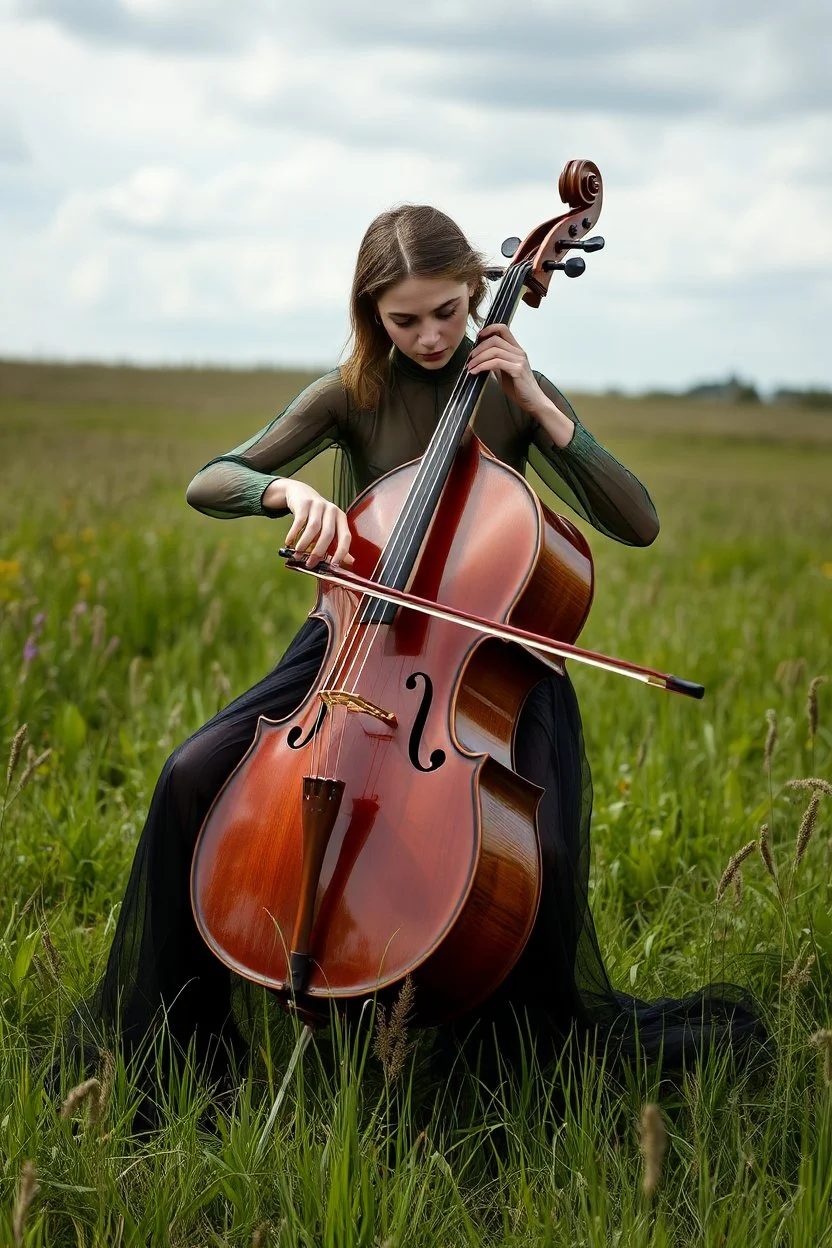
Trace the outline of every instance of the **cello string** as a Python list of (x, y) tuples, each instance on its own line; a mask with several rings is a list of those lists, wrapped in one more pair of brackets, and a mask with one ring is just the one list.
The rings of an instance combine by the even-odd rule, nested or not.
[[(421, 521), (427, 511), (427, 496), (438, 479), (445, 456), (445, 437), (447, 430), (458, 422), (463, 402), (470, 397), (464, 393), (473, 381), (475, 385), (477, 380), (462, 372), (455, 384), (420, 471), (420, 488), (408, 497), (396, 521), (395, 527), (398, 531), (398, 547), (382, 551), (374, 569), (377, 573), (386, 557), (385, 577), (396, 576), (401, 570), (408, 552), (406, 542), (403, 543), (401, 531), (405, 525), (409, 528)], [(508, 291), (508, 298), (503, 297), (505, 292), (500, 288), (490, 311), (488, 323), (494, 323), (506, 304), (510, 309), (513, 292)]]
[[(464, 404), (473, 396), (465, 392), (473, 379), (463, 371), (457, 379), (419, 472), (420, 488), (407, 497), (394, 526), (398, 531), (398, 549), (394, 548), (391, 559), (389, 548), (380, 552), (372, 574), (378, 573), (387, 556), (388, 566), (386, 575), (395, 577), (402, 570), (407, 554), (407, 543), (402, 540), (402, 531), (405, 525), (409, 528), (425, 516), (430, 492), (438, 480), (443, 465), (446, 435), (458, 421)], [(358, 617), (374, 599), (361, 595), (329, 669), (325, 684), (347, 683), (358, 664), (358, 672), (352, 677), (353, 683), (360, 679), (379, 633), (379, 624), (368, 624), (364, 636), (353, 651)], [(525, 277), (525, 266), (511, 265), (506, 271), (488, 313), (486, 325), (496, 323), (502, 319), (510, 320), (522, 292), (523, 282), (518, 283), (518, 275)], [(323, 724), (313, 741), (313, 768), (320, 763), (324, 751), (322, 737), (326, 739), (326, 769), (328, 773), (334, 727), (334, 708), (329, 707)], [(344, 724), (339, 732), (335, 771), (340, 761)], [(350, 714), (345, 708), (342, 719)]]
[[(426, 514), (429, 494), (438, 481), (444, 463), (445, 437), (461, 416), (464, 402), (474, 396), (464, 394), (469, 383), (476, 384), (476, 380), (463, 372), (455, 385), (435, 435), (436, 450), (429, 449), (423, 467), (426, 477), (418, 498), (411, 502), (409, 497), (400, 513), (410, 528), (420, 522)], [(514, 271), (511, 282), (504, 278), (492, 304), (486, 324), (494, 324), (506, 311), (510, 316), (519, 300), (522, 290), (522, 282), (517, 290), (517, 275), (521, 269), (520, 265), (511, 267)], [(392, 562), (384, 570), (386, 579), (395, 578), (404, 567), (408, 552), (406, 543), (400, 543), (399, 548), (392, 553)], [(378, 633), (375, 627), (361, 659), (356, 680), (360, 677)], [(361, 646), (340, 678), (349, 677), (358, 662), (362, 647)], [(407, 514), (415, 511), (415, 516)]]
[[(378, 573), (386, 561), (385, 575), (395, 577), (402, 568), (407, 554), (406, 543), (401, 540), (403, 527), (410, 528), (424, 517), (427, 506), (427, 496), (436, 482), (444, 460), (446, 434), (459, 419), (461, 403), (466, 399), (465, 388), (473, 379), (462, 372), (457, 379), (419, 472), (418, 488), (407, 497), (394, 525), (397, 535), (398, 548), (381, 550), (373, 572)], [(362, 668), (366, 658), (360, 660), (362, 646), (353, 654), (348, 663), (342, 656), (346, 646), (341, 644), (332, 675), (344, 682), (359, 660)], [(488, 323), (494, 323), (506, 302), (510, 308), (510, 299), (502, 298), (505, 277), (490, 309)], [(359, 606), (362, 610), (374, 600), (365, 597)], [(368, 639), (368, 649), (372, 646), (377, 629), (373, 629), (373, 637)]]
[[(410, 527), (426, 515), (429, 495), (439, 479), (445, 459), (445, 441), (447, 433), (457, 424), (466, 404), (473, 398), (476, 404), (482, 389), (475, 396), (465, 392), (471, 382), (475, 386), (477, 381), (463, 371), (457, 380), (420, 471), (422, 478), (421, 489), (407, 498), (395, 526), (400, 532), (404, 522)], [(525, 277), (527, 273), (517, 264), (508, 270), (492, 303), (486, 324), (496, 323), (507, 314), (510, 319), (521, 296)], [(349, 679), (354, 686), (360, 679), (379, 634), (380, 622), (367, 624), (365, 637), (356, 649), (348, 664), (344, 655), (338, 676), (343, 684)], [(399, 536), (399, 547), (389, 556), (384, 576), (395, 578), (403, 568), (408, 554), (407, 545)], [(339, 737), (335, 767), (337, 773), (343, 742), (343, 732)], [(382, 552), (376, 565), (376, 572), (382, 563), (386, 552)], [(337, 658), (342, 658), (344, 648), (342, 644)], [(327, 754), (327, 766), (329, 761), (329, 740)]]
[[(401, 535), (403, 523), (410, 527), (425, 516), (431, 491), (439, 479), (445, 459), (447, 434), (459, 423), (460, 417), (473, 398), (475, 404), (484, 385), (484, 380), (473, 395), (469, 390), (477, 382), (463, 371), (458, 378), (420, 471), (421, 489), (408, 497), (395, 526)], [(509, 282), (504, 278), (492, 304), (486, 324), (492, 324), (513, 313), (522, 291), (526, 270), (514, 265)], [(379, 634), (379, 623), (366, 624), (366, 632), (347, 664), (345, 656), (340, 665), (339, 678), (341, 684), (349, 682), (354, 688), (360, 679)], [(385, 579), (395, 578), (404, 566), (408, 554), (407, 545), (399, 536), (400, 547), (393, 550), (392, 561), (388, 553)], [(334, 773), (338, 772), (345, 733), (338, 734)], [(327, 769), (329, 764), (333, 730), (327, 737)], [(381, 564), (384, 551), (376, 566)], [(343, 653), (343, 646), (339, 652), (339, 659)]]

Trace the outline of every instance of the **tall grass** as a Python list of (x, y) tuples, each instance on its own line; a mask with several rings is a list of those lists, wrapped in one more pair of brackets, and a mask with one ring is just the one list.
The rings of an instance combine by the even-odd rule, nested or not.
[[(601, 943), (615, 984), (644, 998), (679, 994), (716, 979), (748, 984), (763, 1002), (778, 1054), (769, 1066), (736, 1070), (719, 1054), (670, 1085), (650, 1068), (615, 1073), (579, 1052), (541, 1070), (531, 1045), (496, 1090), (461, 1062), (441, 1079), (431, 1062), (431, 1037), (403, 1031), (394, 1069), (384, 1027), (335, 1025), (311, 1044), (293, 1075), (272, 1129), (267, 1118), (297, 1037), (293, 1022), (264, 1011), (252, 1064), (229, 1088), (213, 1089), (192, 1062), (162, 1079), (159, 1126), (137, 1135), (138, 1072), (115, 1053), (94, 1070), (67, 1063), (58, 1087), (43, 1082), (68, 1013), (101, 973), (135, 843), (158, 772), (172, 747), (273, 665), (311, 605), (309, 585), (277, 566), (281, 522), (216, 523), (187, 511), (183, 486), (201, 463), (265, 423), (271, 413), (228, 390), (173, 377), (169, 394), (142, 378), (132, 404), (96, 377), (75, 380), (70, 401), (53, 378), (41, 398), (32, 377), (0, 402), (0, 877), (3, 885), (0, 924), (0, 1242), (36, 1244), (525, 1245), (817, 1245), (832, 1242), (832, 1089), (829, 1085), (832, 794), (789, 782), (831, 779), (832, 699), (828, 621), (832, 617), (829, 482), (832, 448), (822, 437), (756, 441), (751, 425), (722, 437), (713, 408), (679, 405), (658, 428), (655, 413), (608, 400), (588, 404), (584, 416), (650, 487), (662, 518), (663, 532), (651, 550), (627, 550), (590, 533), (599, 587), (583, 643), (706, 683), (701, 706), (587, 671), (574, 671), (594, 778), (592, 905)], [(296, 384), (275, 379), (274, 408)]]

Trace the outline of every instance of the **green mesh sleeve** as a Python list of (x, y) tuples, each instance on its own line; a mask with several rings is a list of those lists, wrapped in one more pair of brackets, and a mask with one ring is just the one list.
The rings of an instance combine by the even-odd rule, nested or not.
[(263, 494), (271, 482), (282, 477), (289, 477), (320, 452), (339, 443), (341, 431), (346, 419), (347, 400), (337, 368), (318, 379), (298, 395), (283, 412), (247, 441), (210, 461), (197, 472), (187, 488), (187, 502), (203, 514), (223, 519), (254, 515), (281, 516), (289, 512), (265, 508), (262, 503)]
[(605, 535), (628, 545), (647, 546), (654, 540), (659, 530), (658, 516), (648, 492), (638, 479), (615, 459), (583, 426), (565, 396), (543, 375), (534, 373), (544, 393), (576, 424), (573, 436), (567, 447), (558, 447), (541, 424), (533, 420), (527, 454), (529, 464), (551, 490)]

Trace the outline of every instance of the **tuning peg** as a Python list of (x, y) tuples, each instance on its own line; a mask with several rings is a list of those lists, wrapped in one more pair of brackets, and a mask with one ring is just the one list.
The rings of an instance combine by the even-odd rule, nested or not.
[(602, 250), (605, 245), (605, 239), (601, 236), (596, 236), (585, 240), (561, 240), (556, 243), (556, 250), (559, 252), (565, 250), (582, 250), (586, 252), (594, 252)]
[(560, 270), (564, 271), (567, 277), (572, 278), (578, 277), (584, 273), (586, 266), (584, 259), (579, 256), (569, 258), (565, 262), (545, 261), (542, 266), (544, 271), (549, 271)]
[(520, 237), (509, 237), (503, 241), (500, 251), (503, 256), (507, 258), (512, 258), (519, 247), (521, 242)]

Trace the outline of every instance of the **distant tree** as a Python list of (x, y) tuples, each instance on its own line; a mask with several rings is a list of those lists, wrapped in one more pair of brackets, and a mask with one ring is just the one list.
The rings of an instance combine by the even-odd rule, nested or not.
[(738, 385), (733, 401), (739, 403), (760, 403), (761, 399), (759, 393), (754, 385), (750, 383)]
[(832, 391), (820, 388), (811, 388), (804, 390), (789, 388), (780, 388), (771, 396), (774, 402), (801, 406), (813, 410), (832, 410)]

